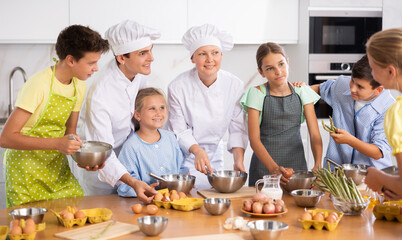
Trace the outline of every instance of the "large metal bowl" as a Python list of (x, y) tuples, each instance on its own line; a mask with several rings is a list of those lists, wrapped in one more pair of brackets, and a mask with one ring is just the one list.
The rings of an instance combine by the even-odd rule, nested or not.
[(168, 218), (160, 216), (145, 216), (137, 219), (138, 225), (141, 231), (148, 236), (156, 236), (160, 234), (166, 227), (168, 223)]
[(388, 174), (395, 175), (399, 175), (399, 169), (395, 166), (391, 166), (386, 168), (380, 169), (383, 171)]
[(284, 222), (268, 220), (257, 220), (255, 221), (250, 221), (247, 225), (250, 229), (250, 231), (252, 235), (255, 240), (278, 240), (282, 237), (284, 230), (288, 229), (288, 224), (284, 223)]
[(31, 218), (34, 220), (35, 224), (39, 224), (43, 222), (43, 220), (44, 216), (47, 211), (47, 209), (45, 208), (41, 208), (32, 207), (28, 208), (23, 208), (15, 209), (9, 212), (9, 215), (11, 215), (13, 219), (23, 219), (25, 220)]
[(368, 165), (358, 164), (342, 164), (343, 170), (345, 174), (345, 175), (348, 179), (351, 178), (354, 182), (357, 185), (361, 184), (363, 179), (365, 176), (367, 172)]
[(231, 193), (235, 192), (241, 188), (245, 183), (247, 179), (248, 174), (240, 171), (227, 170), (223, 170), (225, 171), (214, 171), (213, 174), (208, 174), (207, 177), (209, 182), (218, 192), (225, 193)]
[(297, 206), (302, 207), (315, 207), (316, 205), (320, 200), (320, 199), (324, 194), (324, 192), (317, 190), (304, 189), (300, 189), (298, 190), (294, 190), (289, 194), (292, 195), (295, 202)]
[(79, 165), (84, 167), (88, 166), (92, 168), (96, 165), (101, 166), (105, 161), (111, 154), (113, 146), (109, 144), (104, 142), (96, 141), (83, 141), (83, 143), (80, 150), (72, 154), (72, 156), (73, 160), (79, 164)]
[(161, 189), (166, 188), (168, 188), (170, 192), (171, 190), (175, 190), (179, 192), (189, 193), (193, 187), (195, 183), (196, 177), (192, 175), (176, 174), (171, 174), (167, 175), (162, 175), (160, 176), (166, 180), (167, 181), (159, 181), (160, 185), (159, 185)]
[(312, 172), (310, 171), (298, 170), (293, 173), (293, 175), (289, 178), (289, 182), (286, 185), (282, 184), (281, 185), (282, 188), (289, 193), (294, 190), (301, 189), (310, 189), (312, 185), (312, 183), (315, 178)]

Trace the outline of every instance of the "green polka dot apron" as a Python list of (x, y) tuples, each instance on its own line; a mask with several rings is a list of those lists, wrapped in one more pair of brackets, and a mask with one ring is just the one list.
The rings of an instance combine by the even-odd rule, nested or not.
[[(56, 150), (21, 150), (7, 149), (5, 153), (6, 171), (6, 189), (7, 207), (43, 200), (79, 196), (83, 196), (84, 193), (76, 179), (71, 172), (66, 156)], [(74, 97), (67, 97), (54, 93), (52, 90), (55, 72), (55, 67), (53, 67), (49, 96), (46, 106), (40, 118), (30, 131), (26, 134), (27, 136), (45, 138), (56, 138), (64, 136), (66, 129), (66, 123), (77, 100), (77, 94), (75, 82), (73, 81), (75, 92)]]

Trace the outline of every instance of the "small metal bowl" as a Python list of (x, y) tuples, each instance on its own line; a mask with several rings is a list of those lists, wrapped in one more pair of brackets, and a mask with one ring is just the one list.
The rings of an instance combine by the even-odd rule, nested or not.
[(9, 215), (11, 215), (13, 219), (26, 219), (24, 220), (31, 218), (34, 220), (35, 224), (39, 224), (43, 222), (43, 220), (44, 216), (47, 211), (47, 209), (45, 208), (41, 208), (32, 207), (28, 208), (23, 208), (15, 209), (9, 212)]
[(384, 172), (391, 175), (399, 175), (399, 169), (395, 166), (391, 166), (386, 168), (380, 169)]
[(342, 167), (346, 177), (348, 178), (352, 178), (352, 179), (356, 185), (360, 185), (367, 172), (368, 165), (358, 164), (342, 164)]
[(83, 141), (83, 145), (81, 146), (80, 150), (76, 152), (71, 155), (74, 161), (78, 163), (79, 165), (84, 167), (88, 166), (92, 168), (96, 165), (101, 166), (111, 154), (113, 147), (109, 144), (104, 142), (94, 141)]
[(286, 223), (278, 221), (266, 220), (257, 220), (255, 221), (250, 221), (247, 225), (250, 229), (250, 231), (252, 235), (255, 240), (278, 240), (282, 237), (284, 230), (288, 229), (288, 225)]
[(320, 199), (324, 194), (324, 192), (317, 190), (304, 189), (300, 189), (298, 190), (294, 190), (289, 194), (292, 195), (295, 202), (297, 206), (302, 207), (315, 207), (316, 205), (320, 200)]
[(192, 175), (178, 174), (170, 174), (168, 175), (162, 175), (160, 176), (166, 180), (167, 181), (160, 181), (160, 185), (159, 185), (161, 189), (166, 188), (170, 189), (168, 191), (175, 190), (179, 192), (189, 193), (193, 187), (195, 183), (196, 177)]
[(312, 183), (315, 178), (315, 177), (311, 171), (310, 171), (299, 170), (294, 172), (292, 176), (289, 178), (289, 182), (285, 185), (281, 184), (282, 188), (289, 193), (294, 190), (303, 189), (310, 189), (312, 185)]
[(215, 170), (213, 174), (208, 174), (207, 176), (208, 180), (212, 187), (214, 187), (218, 192), (225, 193), (231, 193), (235, 192), (241, 188), (242, 187), (243, 187), (247, 179), (247, 173), (239, 171), (227, 170), (223, 170), (225, 171), (216, 171)]
[(205, 209), (212, 215), (220, 215), (227, 211), (231, 203), (231, 201), (230, 199), (222, 198), (209, 198), (203, 200)]
[(168, 218), (160, 216), (145, 216), (137, 219), (138, 225), (141, 231), (148, 236), (156, 236), (163, 232), (166, 227), (168, 222)]

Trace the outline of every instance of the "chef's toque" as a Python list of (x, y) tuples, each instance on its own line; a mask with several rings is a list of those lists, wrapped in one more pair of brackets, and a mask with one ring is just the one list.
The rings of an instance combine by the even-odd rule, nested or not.
[(195, 26), (191, 28), (186, 32), (182, 38), (182, 41), (186, 49), (190, 51), (191, 57), (195, 51), (199, 48), (203, 46), (212, 45), (216, 46), (222, 51), (230, 51), (233, 47), (233, 40), (232, 36), (228, 33), (220, 30), (215, 26), (210, 24), (205, 24), (201, 26)]
[(141, 25), (136, 22), (132, 20), (126, 20), (111, 27), (105, 32), (105, 37), (108, 41), (110, 45), (115, 56), (124, 54), (132, 52), (143, 48), (148, 46), (152, 44), (151, 40), (159, 39), (160, 33), (158, 30)]

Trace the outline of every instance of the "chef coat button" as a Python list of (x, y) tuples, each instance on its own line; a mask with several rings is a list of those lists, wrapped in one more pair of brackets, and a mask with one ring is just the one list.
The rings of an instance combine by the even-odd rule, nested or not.
[(155, 148), (159, 148), (160, 147), (156, 144), (155, 143)]

